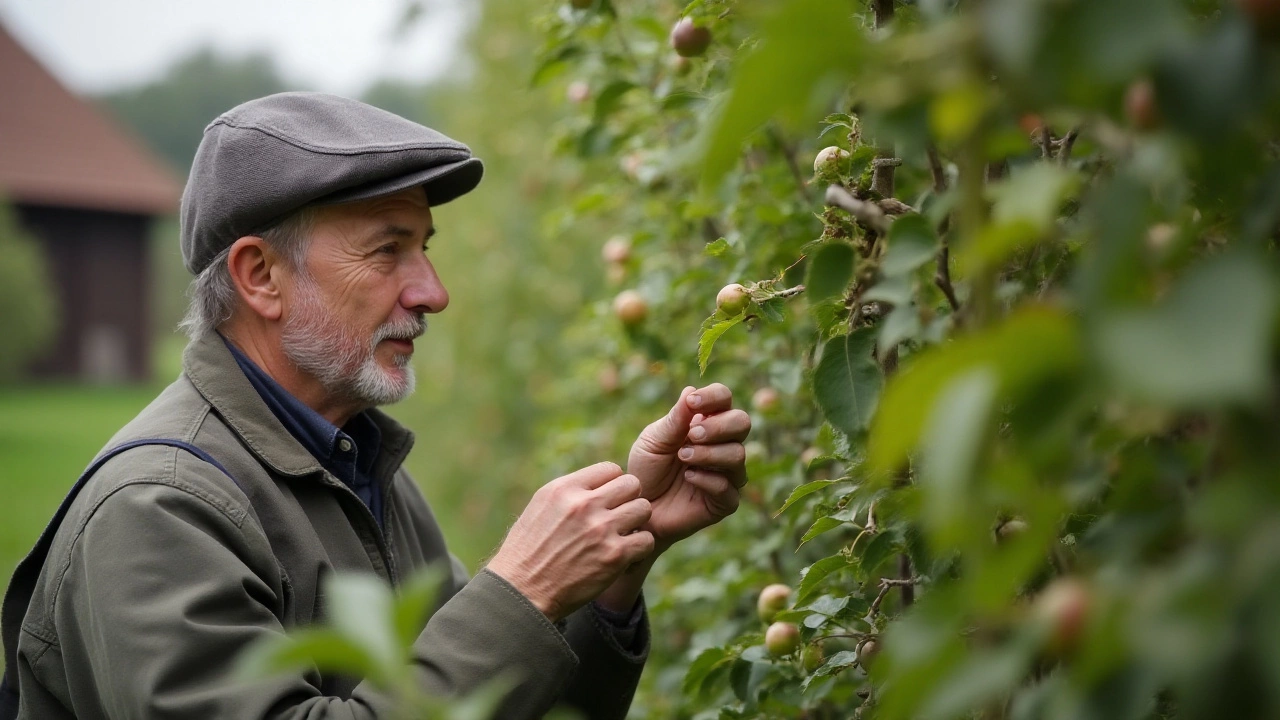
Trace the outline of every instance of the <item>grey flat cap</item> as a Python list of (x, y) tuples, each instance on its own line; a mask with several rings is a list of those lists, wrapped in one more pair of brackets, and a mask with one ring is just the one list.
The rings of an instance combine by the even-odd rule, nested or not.
[(197, 275), (222, 251), (239, 238), (261, 232), (306, 205), (336, 203), (372, 198), (422, 184), (432, 207), (443, 204), (476, 188), (484, 168), (467, 146), (429, 128), (358, 101), (320, 93), (292, 92), (272, 95), (239, 105), (218, 117), (204, 131), (181, 202), (181, 248), (186, 268)]

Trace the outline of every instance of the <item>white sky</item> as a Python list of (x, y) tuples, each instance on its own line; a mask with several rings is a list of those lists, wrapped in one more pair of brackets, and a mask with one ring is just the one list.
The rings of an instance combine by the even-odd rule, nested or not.
[(0, 0), (0, 22), (67, 85), (81, 92), (96, 92), (158, 78), (171, 63), (200, 47), (210, 45), (227, 54), (240, 55), (263, 48), (274, 57), (284, 78), (300, 87), (354, 96), (377, 79), (429, 80), (457, 67), (456, 58), (469, 17), (466, 0), (425, 0), (429, 9), (403, 38), (393, 35), (397, 22), (403, 15), (408, 0)]

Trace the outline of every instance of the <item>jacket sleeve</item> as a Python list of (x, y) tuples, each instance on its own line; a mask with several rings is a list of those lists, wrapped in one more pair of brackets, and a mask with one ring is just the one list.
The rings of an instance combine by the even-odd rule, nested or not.
[[(576, 709), (590, 720), (624, 719), (629, 709), (648, 655), (650, 638), (647, 613), (642, 599), (638, 606), (639, 621), (634, 630), (623, 632), (600, 614), (593, 603), (576, 611), (555, 626), (560, 631), (577, 658), (576, 666), (568, 682), (557, 699), (557, 704)], [(475, 579), (468, 582), (465, 568), (456, 557), (450, 555), (454, 582), (460, 593), (475, 583), (496, 584), (505, 588), (541, 618), (546, 618), (502, 578), (484, 569)], [(622, 635), (629, 636), (627, 644), (621, 643)], [(509, 717), (504, 713), (498, 717)]]
[[(286, 589), (264, 534), (251, 518), (229, 511), (224, 503), (163, 482), (132, 482), (116, 490), (98, 504), (72, 546), (54, 603), (63, 666), (49, 672), (64, 672), (76, 716), (120, 718), (368, 719), (391, 716), (387, 700), (364, 682), (346, 700), (322, 695), (316, 672), (234, 684), (231, 675), (239, 652), (256, 639), (285, 632), (278, 618)], [(567, 686), (576, 687), (589, 676), (580, 673), (571, 640), (590, 653), (605, 642), (575, 620), (566, 639), (534, 606), (497, 576), (485, 571), (469, 582), (432, 617), (415, 643), (413, 660), (423, 689), (436, 695), (464, 692), (500, 675), (520, 679), (500, 717), (537, 718), (553, 706)]]

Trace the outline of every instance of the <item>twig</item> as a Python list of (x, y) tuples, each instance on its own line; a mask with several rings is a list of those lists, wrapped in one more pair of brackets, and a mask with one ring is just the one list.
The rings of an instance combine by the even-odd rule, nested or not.
[(916, 212), (915, 208), (895, 198), (890, 197), (879, 200), (876, 204), (888, 215), (901, 215)]
[(939, 195), (946, 191), (948, 184), (944, 169), (936, 148), (931, 144), (927, 149), (927, 156), (935, 194)]
[(812, 205), (813, 199), (803, 174), (796, 162), (792, 148), (786, 142), (779, 131), (771, 125), (767, 131), (769, 136), (781, 151), (795, 181), (797, 187), (807, 204)]
[(881, 235), (887, 234), (891, 222), (881, 208), (876, 204), (858, 199), (842, 187), (838, 185), (832, 185), (827, 188), (824, 200), (826, 204), (838, 207), (852, 214), (857, 221)]
[(908, 607), (913, 604), (915, 596), (914, 591), (914, 585), (915, 581), (912, 574), (911, 560), (908, 554), (904, 552), (899, 555), (899, 573), (900, 579), (905, 581), (900, 583), (901, 591), (901, 599), (904, 607)]
[(804, 285), (799, 285), (776, 292), (772, 297), (785, 299), (793, 297), (801, 293), (806, 289)]
[(949, 244), (944, 236), (937, 258), (937, 268), (934, 279), (935, 283), (945, 296), (953, 312), (960, 310), (960, 305), (951, 281), (949, 269)]
[(1060, 149), (1059, 147), (1057, 158), (1059, 165), (1064, 166), (1068, 163), (1075, 142), (1078, 136), (1080, 128), (1078, 126), (1071, 128), (1061, 140)]
[(860, 640), (872, 636), (874, 633), (837, 633), (820, 636), (816, 636), (809, 641), (809, 644), (815, 644), (825, 640), (838, 638), (849, 639), (855, 639)]
[(1039, 148), (1040, 147), (1043, 159), (1048, 159), (1052, 156), (1050, 131), (1047, 124), (1041, 124), (1037, 132)]
[(894, 0), (873, 0), (873, 8), (875, 20), (875, 28), (879, 29), (885, 26), (894, 17)]
[(885, 597), (892, 588), (897, 587), (909, 587), (913, 586), (920, 581), (920, 577), (910, 577), (906, 578), (880, 578), (879, 583), (880, 589), (869, 610), (869, 616), (873, 616), (878, 613), (881, 605)]

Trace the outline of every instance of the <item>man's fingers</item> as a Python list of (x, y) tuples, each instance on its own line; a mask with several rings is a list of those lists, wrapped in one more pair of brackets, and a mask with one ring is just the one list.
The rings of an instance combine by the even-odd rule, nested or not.
[(725, 470), (742, 467), (745, 461), (745, 449), (742, 443), (735, 442), (710, 445), (686, 445), (679, 450), (678, 455), (681, 461), (689, 465), (715, 469), (721, 469)]
[(622, 550), (626, 566), (645, 560), (654, 552), (656, 545), (655, 537), (648, 531), (641, 530), (621, 537)]
[(594, 491), (603, 502), (606, 508), (612, 509), (640, 497), (641, 491), (641, 482), (635, 475), (623, 474), (606, 482)]
[(697, 469), (690, 469), (685, 471), (684, 477), (685, 481), (703, 491), (707, 496), (711, 506), (724, 516), (731, 514), (737, 510), (740, 501), (739, 488), (724, 475)]
[(625, 535), (639, 528), (649, 521), (651, 514), (651, 504), (645, 498), (637, 498), (617, 506), (611, 512), (612, 518), (616, 521), (619, 534)]
[(724, 411), (732, 408), (732, 392), (728, 387), (720, 383), (714, 383), (688, 394), (685, 400), (693, 412), (698, 412), (707, 415)]
[(590, 490), (594, 490), (623, 474), (622, 468), (615, 463), (609, 462), (602, 462), (578, 470), (561, 478), (565, 483)]
[(688, 432), (688, 439), (691, 443), (704, 444), (711, 444), (727, 442), (741, 442), (746, 439), (751, 429), (751, 419), (749, 414), (743, 410), (737, 409), (732, 409), (715, 415), (700, 418), (695, 414), (693, 425)]

